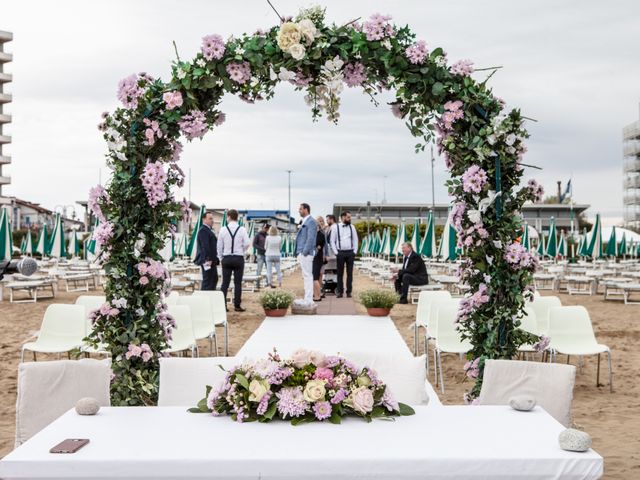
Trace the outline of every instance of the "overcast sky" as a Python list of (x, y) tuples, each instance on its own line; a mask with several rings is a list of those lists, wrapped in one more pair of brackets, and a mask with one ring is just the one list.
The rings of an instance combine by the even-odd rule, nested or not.
[[(504, 66), (491, 80), (495, 93), (539, 122), (528, 124), (531, 135), (526, 163), (542, 166), (543, 171), (527, 171), (541, 181), (549, 194), (556, 191), (555, 181), (573, 179), (575, 202), (591, 204), (590, 215), (600, 212), (608, 225), (622, 221), (622, 126), (639, 119), (640, 83), (640, 3), (636, 0), (610, 2), (533, 0), (523, 1), (341, 1), (325, 1), (328, 22), (344, 22), (378, 12), (391, 14), (398, 25), (408, 24), (430, 47), (443, 46), (451, 61), (469, 57), (477, 67)], [(86, 198), (88, 188), (109, 175), (104, 163), (105, 146), (96, 127), (101, 111), (115, 109), (117, 83), (123, 76), (142, 71), (168, 79), (175, 40), (182, 58), (192, 58), (206, 34), (236, 35), (278, 23), (276, 16), (264, 0), (223, 1), (165, 0), (40, 1), (2, 0), (0, 7), (0, 29), (14, 32), (14, 41), (7, 46), (15, 61), (6, 69), (15, 76), (7, 90), (13, 93), (13, 123), (7, 130), (14, 142), (7, 150), (14, 160), (5, 170), (13, 179), (5, 193), (53, 207)], [(382, 201), (385, 179), (387, 202), (431, 202), (430, 162), (427, 154), (413, 154), (414, 139), (384, 103), (377, 109), (359, 91), (345, 90), (338, 127), (323, 120), (314, 124), (301, 94), (288, 85), (280, 85), (273, 100), (252, 106), (226, 96), (221, 106), (228, 116), (223, 129), (185, 147), (181, 166), (192, 174), (191, 199), (211, 207), (287, 209), (287, 169), (293, 170), (292, 206), (307, 200), (315, 213), (327, 213), (334, 202)], [(442, 159), (435, 159), (436, 202), (448, 202), (443, 184), (447, 177)], [(294, 14), (309, 2), (273, 0), (281, 14)]]

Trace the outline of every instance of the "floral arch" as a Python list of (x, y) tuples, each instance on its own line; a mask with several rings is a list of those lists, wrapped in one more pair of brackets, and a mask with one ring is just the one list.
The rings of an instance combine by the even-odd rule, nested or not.
[(174, 200), (171, 187), (183, 185), (184, 175), (180, 168), (181, 136), (190, 141), (222, 126), (226, 116), (218, 109), (224, 94), (233, 94), (250, 103), (272, 98), (276, 84), (287, 81), (304, 93), (314, 120), (325, 115), (329, 121), (338, 122), (340, 95), (343, 88), (360, 88), (375, 100), (378, 91), (394, 89), (393, 115), (404, 120), (412, 135), (420, 139), (414, 150), (423, 151), (427, 142), (436, 142), (452, 177), (447, 186), (455, 201), (450, 215), (467, 255), (459, 273), (472, 289), (462, 302), (458, 317), (459, 328), (474, 346), (468, 356), (467, 375), (478, 380), (467, 395), (468, 401), (478, 396), (485, 358), (513, 358), (519, 345), (539, 339), (516, 328), (525, 298), (534, 293), (530, 287), (537, 260), (517, 242), (521, 231), (520, 209), (525, 201), (539, 199), (543, 190), (533, 181), (520, 188), (524, 139), (528, 137), (519, 110), (506, 111), (504, 101), (494, 96), (486, 81), (474, 81), (472, 63), (466, 59), (449, 65), (446, 52), (417, 40), (409, 28), (395, 26), (390, 17), (377, 14), (363, 22), (353, 21), (343, 25), (325, 24), (325, 10), (316, 7), (302, 10), (294, 19), (285, 19), (270, 29), (223, 40), (219, 35), (204, 36), (200, 52), (188, 62), (179, 58), (173, 63), (171, 79), (167, 82), (140, 73), (121, 80), (117, 95), (123, 106), (105, 115), (100, 127), (108, 144), (107, 163), (113, 172), (108, 187), (97, 186), (90, 191), (90, 207), (101, 223), (94, 233), (108, 276), (106, 291), (107, 303), (91, 314), (93, 325), (90, 342), (104, 344), (113, 357), (112, 401), (114, 405), (155, 404), (158, 385), (158, 361), (174, 326), (164, 301), (168, 286), (168, 273), (159, 254), (169, 233), (188, 211), (186, 203)]

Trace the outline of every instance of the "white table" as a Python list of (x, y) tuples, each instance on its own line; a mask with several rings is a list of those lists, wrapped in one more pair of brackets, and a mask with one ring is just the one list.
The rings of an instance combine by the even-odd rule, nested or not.
[[(598, 479), (603, 473), (603, 459), (596, 452), (574, 453), (560, 450), (557, 439), (563, 427), (543, 410), (537, 408), (531, 412), (518, 412), (507, 407), (451, 406), (437, 409), (417, 407), (415, 416), (399, 418), (394, 422), (377, 420), (369, 424), (359, 419), (349, 418), (340, 426), (316, 423), (294, 427), (285, 422), (238, 424), (225, 417), (214, 417), (204, 414), (190, 414), (180, 407), (132, 407), (104, 408), (94, 417), (80, 416), (71, 410), (0, 461), (0, 476), (4, 479), (122, 478), (133, 479), (223, 478), (244, 479), (356, 479), (374, 478), (378, 480), (415, 479), (493, 479), (500, 478), (545, 479)], [(90, 438), (90, 443), (78, 452), (70, 455), (47, 453), (51, 447), (66, 438)]]

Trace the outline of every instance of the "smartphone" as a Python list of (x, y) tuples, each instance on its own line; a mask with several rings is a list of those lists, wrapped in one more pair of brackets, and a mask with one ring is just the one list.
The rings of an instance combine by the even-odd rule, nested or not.
[(71, 454), (76, 452), (84, 446), (89, 443), (89, 439), (66, 439), (50, 449), (50, 453), (60, 453)]

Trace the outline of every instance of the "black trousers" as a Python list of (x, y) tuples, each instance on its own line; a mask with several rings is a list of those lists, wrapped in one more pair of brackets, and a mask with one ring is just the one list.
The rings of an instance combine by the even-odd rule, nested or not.
[(223, 258), (221, 262), (222, 270), (222, 284), (221, 289), (224, 295), (226, 302), (228, 289), (231, 281), (232, 273), (234, 278), (234, 307), (241, 307), (242, 283), (244, 268), (244, 257), (240, 256), (228, 256)]
[(205, 271), (204, 266), (201, 266), (202, 275), (201, 290), (216, 290), (218, 282), (218, 278), (217, 267), (212, 264), (209, 270)]
[(336, 258), (337, 270), (337, 284), (336, 293), (340, 294), (344, 292), (344, 282), (343, 282), (345, 266), (346, 266), (347, 275), (346, 284), (346, 293), (351, 295), (353, 283), (353, 270), (355, 258), (355, 253), (352, 251), (339, 251)]
[(428, 277), (421, 276), (405, 273), (401, 278), (397, 278), (394, 283), (396, 292), (400, 294), (402, 299), (407, 299), (409, 287), (413, 285), (413, 286), (428, 285)]

